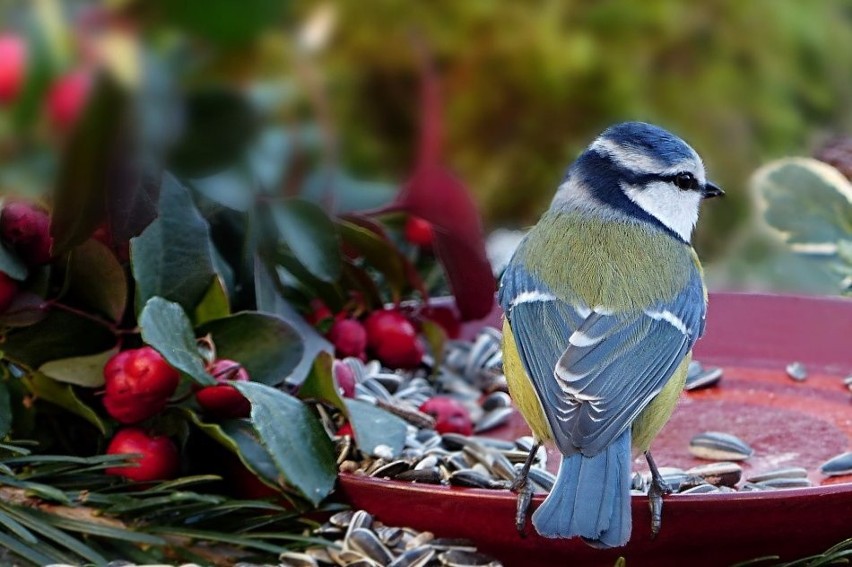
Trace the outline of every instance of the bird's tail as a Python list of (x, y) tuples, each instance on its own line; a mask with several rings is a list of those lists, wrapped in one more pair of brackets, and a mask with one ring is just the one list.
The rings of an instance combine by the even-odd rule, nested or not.
[(591, 545), (603, 547), (616, 547), (625, 545), (629, 539), (631, 531), (630, 479), (631, 464), (630, 433), (629, 428), (602, 452), (596, 456), (588, 457), (579, 454), (563, 457), (555, 484), (549, 495), (532, 516), (532, 521), (538, 533), (545, 537), (582, 537)]

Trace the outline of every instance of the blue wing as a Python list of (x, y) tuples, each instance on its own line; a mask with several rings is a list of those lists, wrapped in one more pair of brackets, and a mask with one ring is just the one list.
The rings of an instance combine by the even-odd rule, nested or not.
[(580, 452), (586, 455), (596, 455), (629, 427), (639, 414), (662, 389), (703, 331), (705, 310), (702, 281), (696, 270), (688, 285), (674, 299), (656, 304), (641, 312), (613, 313), (579, 304), (573, 305), (561, 300), (543, 283), (518, 264), (508, 266), (501, 283), (500, 301), (511, 325), (523, 364), (534, 384), (560, 451), (567, 455)]

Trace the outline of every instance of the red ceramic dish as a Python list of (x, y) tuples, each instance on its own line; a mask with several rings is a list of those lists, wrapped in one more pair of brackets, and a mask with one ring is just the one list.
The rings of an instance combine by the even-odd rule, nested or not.
[[(541, 539), (529, 525), (526, 537), (520, 537), (514, 529), (515, 496), (508, 492), (420, 485), (341, 474), (339, 491), (355, 506), (366, 509), (388, 524), (409, 526), (442, 536), (471, 538), (484, 550), (510, 566), (561, 565), (612, 565), (618, 557), (626, 557), (628, 566), (724, 565), (774, 554), (786, 561), (822, 551), (852, 535), (852, 477), (825, 478), (816, 469), (826, 459), (852, 447), (852, 400), (841, 379), (852, 372), (852, 300), (744, 294), (714, 294), (711, 299), (706, 336), (696, 348), (696, 358), (706, 365), (722, 366), (726, 372), (719, 387), (684, 395), (673, 418), (652, 447), (657, 463), (686, 468), (701, 463), (687, 452), (688, 439), (700, 431), (717, 430), (735, 434), (751, 444), (756, 454), (743, 464), (746, 474), (783, 466), (802, 466), (811, 471), (812, 488), (702, 495), (672, 495), (665, 498), (662, 532), (652, 541), (647, 498), (633, 497), (633, 536), (628, 546), (614, 550), (595, 550), (577, 540)], [(805, 382), (796, 382), (787, 376), (784, 368), (793, 360), (805, 364), (810, 374)], [(511, 439), (528, 431), (519, 416), (493, 435)], [(469, 335), (484, 324), (498, 325), (499, 312), (466, 330)], [(540, 504), (544, 497), (536, 497), (533, 508)], [(559, 462), (552, 454), (549, 463)]]

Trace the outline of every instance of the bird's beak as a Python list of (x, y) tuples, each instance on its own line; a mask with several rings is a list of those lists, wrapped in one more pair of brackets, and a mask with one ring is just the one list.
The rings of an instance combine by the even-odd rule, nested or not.
[(725, 195), (725, 192), (721, 188), (714, 184), (710, 182), (706, 182), (703, 188), (702, 193), (702, 198), (706, 199)]

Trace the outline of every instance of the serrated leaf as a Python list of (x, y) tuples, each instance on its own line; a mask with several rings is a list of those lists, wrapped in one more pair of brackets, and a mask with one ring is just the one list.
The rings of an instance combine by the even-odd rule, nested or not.
[(109, 432), (109, 428), (96, 411), (79, 399), (71, 385), (61, 383), (39, 372), (34, 372), (24, 377), (24, 381), (27, 387), (37, 398), (47, 401), (63, 408), (72, 413), (81, 417), (96, 427), (105, 437)]
[(763, 199), (765, 220), (782, 235), (796, 252), (822, 254), (835, 254), (837, 242), (852, 235), (852, 184), (836, 169), (822, 162), (806, 158), (786, 158), (769, 164), (758, 171), (752, 181), (752, 188)]
[(232, 359), (240, 363), (250, 375), (252, 380), (271, 385), (278, 385), (285, 381), (301, 361), (304, 353), (301, 338), (294, 328), (279, 317), (256, 312), (243, 312), (232, 316), (207, 322), (196, 330), (199, 335), (212, 335), (218, 358)]
[(278, 316), (296, 330), (302, 339), (303, 355), (301, 360), (291, 373), (291, 378), (287, 381), (294, 384), (301, 384), (307, 376), (318, 353), (322, 352), (333, 353), (334, 349), (333, 345), (323, 337), (280, 295), (270, 274), (267, 267), (259, 257), (255, 257), (254, 270), (256, 301), (259, 310)]
[(53, 360), (40, 366), (39, 371), (49, 377), (60, 382), (77, 385), (89, 388), (101, 387), (104, 383), (103, 369), (108, 360), (118, 352), (118, 348), (114, 348), (98, 354)]
[(183, 408), (185, 413), (195, 425), (223, 446), (235, 454), (246, 467), (265, 484), (274, 488), (281, 488), (278, 483), (279, 473), (273, 460), (258, 438), (257, 433), (247, 420), (230, 419), (221, 421), (217, 423), (205, 422), (196, 412)]
[(207, 291), (215, 274), (211, 250), (209, 225), (196, 208), (187, 190), (171, 174), (165, 174), (161, 188), (159, 204), (160, 216), (145, 229), (141, 235), (131, 240), (131, 265), (137, 285), (137, 300), (140, 307), (152, 297), (158, 296), (180, 304), (187, 312), (192, 312)]
[(160, 297), (153, 297), (145, 304), (139, 320), (143, 340), (162, 355), (170, 365), (192, 378), (197, 383), (203, 385), (215, 385), (216, 381), (205, 369), (205, 365), (197, 347), (195, 336), (189, 319), (180, 305), (166, 300)]
[(389, 447), (394, 457), (398, 456), (404, 447), (407, 430), (406, 422), (400, 418), (367, 402), (358, 400), (346, 399), (345, 403), (349, 414), (349, 421), (352, 426), (359, 449), (367, 454), (374, 455), (377, 447), (382, 446)]
[(10, 394), (5, 379), (0, 379), (0, 439), (5, 438), (11, 430), (13, 418)]
[(123, 316), (127, 301), (128, 285), (125, 271), (109, 248), (97, 240), (90, 239), (73, 249), (69, 260), (67, 277), (69, 282), (69, 291), (90, 307), (108, 316), (114, 321), (120, 321)]
[(193, 321), (196, 326), (211, 320), (226, 317), (230, 314), (230, 303), (225, 285), (220, 276), (216, 276), (212, 281), (207, 291), (204, 296), (196, 307), (193, 314)]
[(28, 272), (26, 266), (20, 258), (13, 252), (7, 248), (5, 244), (0, 243), (0, 271), (6, 274), (11, 278), (18, 281), (22, 281), (27, 278)]
[(304, 404), (297, 399), (277, 389), (255, 382), (235, 382), (234, 386), (252, 403), (251, 421), (264, 446), (271, 456), (279, 471), (289, 484), (316, 506), (332, 491), (336, 477), (337, 470), (332, 442), (319, 421)]
[(348, 410), (339, 392), (333, 376), (333, 368), (334, 358), (330, 353), (320, 352), (313, 363), (311, 371), (306, 379), (299, 388), (298, 394), (301, 399), (323, 401), (343, 411), (344, 415), (348, 415)]
[(272, 208), (273, 219), (282, 238), (299, 262), (314, 276), (324, 282), (331, 283), (339, 279), (342, 267), (342, 260), (340, 254), (340, 243), (336, 226), (321, 207), (304, 200), (292, 199), (277, 204)]
[(102, 220), (106, 212), (106, 202), (110, 187), (110, 177), (108, 173), (112, 165), (114, 145), (121, 131), (122, 122), (128, 106), (128, 93), (108, 73), (100, 73), (94, 83), (85, 108), (79, 121), (74, 128), (62, 155), (50, 228), (53, 239), (53, 255), (60, 255), (86, 240)]
[(43, 320), (33, 325), (8, 331), (0, 344), (0, 349), (5, 357), (26, 367), (34, 369), (51, 360), (96, 354), (116, 346), (116, 337), (113, 331), (103, 325), (81, 316), (54, 308)]

